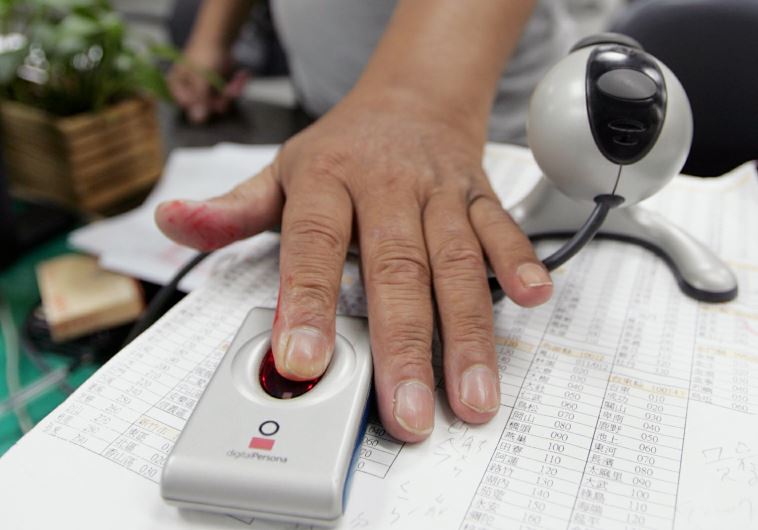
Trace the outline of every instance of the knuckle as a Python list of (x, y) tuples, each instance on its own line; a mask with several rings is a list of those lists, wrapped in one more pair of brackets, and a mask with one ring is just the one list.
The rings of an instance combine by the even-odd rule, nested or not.
[[(499, 248), (513, 260), (521, 260), (533, 255), (533, 248), (531, 242), (507, 211), (502, 208), (499, 203), (492, 201), (490, 207), (482, 208), (477, 211), (475, 224), (476, 230), (480, 237), (487, 235), (497, 235), (500, 239)], [(481, 199), (487, 202), (488, 199)]]
[(520, 230), (510, 233), (510, 237), (504, 239), (501, 247), (506, 257), (502, 258), (509, 263), (521, 263), (525, 261), (539, 261), (534, 254), (534, 250), (530, 241)]
[(392, 335), (392, 340), (388, 343), (386, 351), (389, 368), (393, 373), (411, 373), (429, 369), (431, 361), (431, 334), (422, 326), (413, 326), (406, 324), (399, 327)]
[(339, 226), (338, 222), (329, 216), (324, 214), (313, 213), (305, 217), (301, 217), (291, 220), (286, 227), (286, 236), (297, 241), (295, 250), (307, 248), (307, 253), (317, 256), (325, 254), (330, 256), (341, 253), (346, 246), (348, 237)]
[(398, 285), (409, 286), (407, 285), (428, 286), (431, 280), (431, 275), (426, 253), (415, 243), (409, 240), (392, 238), (380, 242), (375, 256), (369, 264), (369, 277), (372, 282), (385, 286)]
[(429, 357), (425, 357), (421, 355), (413, 355), (406, 353), (390, 356), (388, 360), (388, 372), (398, 379), (417, 376), (425, 371), (430, 370), (431, 366), (431, 361)]
[(507, 225), (511, 225), (515, 226), (515, 223), (508, 212), (502, 206), (499, 199), (488, 194), (479, 194), (469, 198), (469, 211), (475, 208), (478, 210), (479, 226), (485, 229), (493, 229), (502, 228)]
[(292, 279), (287, 290), (287, 298), (292, 301), (293, 310), (304, 319), (319, 319), (326, 313), (333, 312), (336, 302), (339, 286), (340, 262), (345, 252), (347, 237), (328, 216), (310, 215), (310, 216), (292, 220), (287, 226), (285, 233), (287, 240), (287, 254), (282, 256), (283, 266), (287, 277)]
[(450, 167), (440, 168), (433, 173), (437, 177), (432, 179), (430, 184), (426, 187), (423, 202), (424, 216), (431, 210), (439, 211), (449, 207), (451, 203), (457, 206), (461, 203), (464, 205), (469, 204), (469, 197), (475, 184), (471, 183), (474, 179), (466, 168), (462, 168), (458, 171), (451, 171)]
[(295, 311), (304, 318), (308, 320), (319, 318), (330, 311), (336, 304), (336, 294), (335, 289), (323, 275), (311, 273), (309, 274), (301, 274), (296, 284), (290, 286), (287, 298), (294, 304), (287, 304), (293, 306)]
[(479, 270), (485, 268), (485, 263), (481, 249), (478, 245), (459, 236), (452, 236), (442, 243), (435, 252), (432, 258), (432, 262), (435, 269), (435, 274), (441, 274), (445, 276), (464, 274), (468, 274), (473, 270)]
[(336, 178), (341, 180), (347, 173), (346, 169), (349, 161), (349, 155), (343, 152), (334, 150), (329, 150), (315, 153), (309, 161), (309, 168), (311, 173), (318, 179), (327, 178)]
[(497, 197), (489, 194), (483, 194), (475, 196), (469, 203), (469, 212), (475, 212), (475, 222), (476, 228), (479, 233), (499, 232), (503, 235), (509, 235), (507, 243), (511, 245), (523, 245), (531, 248), (529, 241), (511, 215), (502, 205)]
[[(456, 350), (488, 351), (488, 349), (494, 348), (491, 328), (491, 324), (488, 317), (483, 314), (473, 313), (457, 317), (451, 324), (446, 333), (451, 341), (456, 344)], [(465, 344), (469, 347), (460, 347)]]
[(436, 179), (430, 187), (427, 196), (427, 203), (431, 203), (438, 200), (442, 200), (446, 198), (454, 197), (457, 199), (465, 199), (471, 187), (471, 177), (469, 172), (462, 168), (458, 171), (451, 171), (451, 167), (444, 170), (440, 169), (434, 174), (453, 174), (456, 178), (451, 178), (441, 177)]
[[(416, 175), (411, 175), (406, 171), (399, 170), (401, 171), (390, 171), (382, 175), (380, 181), (385, 193), (390, 197), (396, 194), (404, 193), (408, 193), (409, 189), (412, 189), (411, 183), (415, 182)], [(366, 190), (368, 193), (366, 198), (372, 201), (370, 190)]]
[(244, 204), (249, 198), (247, 195), (246, 186), (242, 184), (236, 186), (226, 193), (226, 195), (222, 198), (224, 198), (233, 204)]
[(489, 182), (487, 175), (482, 171), (471, 179), (471, 184), (466, 188), (465, 195), (466, 204), (470, 207), (476, 202), (480, 200), (489, 201), (500, 207), (501, 203), (497, 195), (494, 191)]

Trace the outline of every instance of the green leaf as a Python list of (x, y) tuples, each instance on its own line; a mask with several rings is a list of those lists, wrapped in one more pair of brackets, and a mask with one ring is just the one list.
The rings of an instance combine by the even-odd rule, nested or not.
[(171, 94), (165, 79), (165, 77), (161, 71), (154, 67), (145, 65), (145, 66), (135, 71), (136, 80), (144, 90), (161, 99), (167, 100), (171, 100)]
[[(28, 48), (16, 55), (0, 54), (0, 97), (14, 99), (62, 115), (97, 110), (122, 99), (143, 93), (150, 93), (157, 97), (170, 98), (169, 90), (158, 63), (163, 60), (184, 61), (179, 51), (169, 46), (156, 46), (144, 40), (133, 39), (121, 17), (113, 10), (107, 0), (0, 0), (0, 34), (10, 28), (20, 28), (29, 40), (29, 46), (36, 50), (34, 61), (46, 71), (46, 82), (37, 84), (18, 78), (18, 66), (29, 58)], [(215, 86), (223, 87), (223, 80), (211, 72), (204, 72)]]
[(82, 51), (87, 49), (88, 40), (77, 35), (62, 35), (57, 42), (57, 48), (53, 51), (60, 57), (67, 57), (72, 56)]
[(56, 25), (45, 21), (41, 21), (30, 28), (30, 40), (39, 46), (44, 50), (54, 50), (57, 45), (59, 38), (59, 31)]
[(99, 33), (103, 30), (102, 29), (96, 20), (76, 14), (70, 14), (64, 17), (59, 26), (61, 34), (65, 36), (86, 37), (90, 37)]

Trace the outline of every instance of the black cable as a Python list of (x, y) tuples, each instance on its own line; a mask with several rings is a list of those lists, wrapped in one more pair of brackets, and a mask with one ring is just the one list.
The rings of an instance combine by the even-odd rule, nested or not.
[(211, 252), (200, 252), (179, 270), (169, 283), (164, 286), (156, 293), (139, 319), (132, 327), (124, 343), (124, 347), (151, 325), (165, 312), (167, 303), (176, 292), (179, 282), (193, 269), (201, 262), (211, 254)]
[[(542, 261), (548, 271), (553, 271), (565, 263), (575, 255), (593, 239), (600, 229), (610, 210), (623, 203), (624, 197), (612, 194), (597, 195), (594, 200), (596, 205), (588, 218), (575, 234), (555, 252)], [(502, 288), (495, 277), (489, 277), (488, 282), (494, 301), (500, 301), (504, 296)]]
[(594, 238), (601, 227), (611, 209), (618, 206), (624, 201), (623, 197), (616, 195), (600, 195), (594, 198), (596, 205), (588, 218), (571, 239), (570, 239), (555, 252), (543, 260), (543, 264), (550, 271), (557, 269), (575, 255)]

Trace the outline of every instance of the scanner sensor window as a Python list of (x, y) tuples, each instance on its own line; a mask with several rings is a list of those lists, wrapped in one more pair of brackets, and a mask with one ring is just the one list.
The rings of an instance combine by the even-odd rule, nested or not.
[(269, 348), (261, 363), (260, 370), (260, 380), (261, 386), (268, 395), (278, 399), (291, 399), (303, 395), (309, 391), (318, 383), (321, 377), (304, 381), (293, 381), (282, 376), (277, 372), (273, 355), (271, 348)]

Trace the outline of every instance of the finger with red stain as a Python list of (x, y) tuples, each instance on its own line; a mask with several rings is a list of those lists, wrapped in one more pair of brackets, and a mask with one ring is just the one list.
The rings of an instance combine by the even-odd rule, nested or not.
[(280, 222), (284, 201), (284, 195), (275, 174), (274, 166), (268, 166), (253, 178), (242, 183), (224, 195), (204, 201), (174, 200), (161, 203), (157, 208), (155, 214), (156, 222), (165, 235), (178, 243), (204, 251), (214, 250), (274, 227)]

